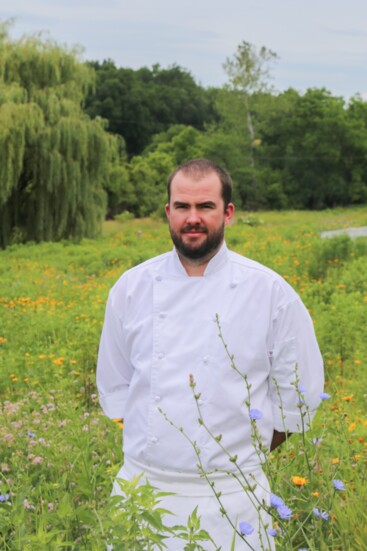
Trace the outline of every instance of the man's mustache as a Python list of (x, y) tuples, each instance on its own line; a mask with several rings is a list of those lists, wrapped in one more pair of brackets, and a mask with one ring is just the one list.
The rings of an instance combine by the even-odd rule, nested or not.
[(181, 233), (188, 233), (194, 231), (205, 233), (208, 233), (208, 231), (206, 227), (194, 225), (189, 225), (191, 226), (185, 226), (181, 231)]

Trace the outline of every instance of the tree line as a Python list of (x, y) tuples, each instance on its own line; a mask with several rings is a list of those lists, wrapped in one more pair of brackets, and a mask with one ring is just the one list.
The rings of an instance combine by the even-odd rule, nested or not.
[(232, 58), (223, 64), (229, 81), (222, 88), (205, 88), (198, 84), (188, 71), (176, 65), (166, 68), (156, 65), (135, 70), (117, 67), (112, 60), (83, 62), (77, 50), (61, 47), (52, 41), (29, 35), (16, 41), (10, 38), (8, 24), (0, 27), (0, 246), (4, 247), (13, 242), (55, 240), (96, 236), (102, 219), (127, 211), (141, 217), (161, 212), (165, 199), (165, 183), (168, 175), (176, 165), (194, 157), (207, 157), (226, 167), (233, 177), (236, 206), (241, 209), (317, 209), (363, 203), (367, 201), (367, 103), (357, 96), (348, 102), (324, 89), (310, 89), (302, 94), (292, 89), (280, 93), (271, 89), (269, 76), (277, 55), (264, 47), (259, 49), (246, 42), (241, 43)]

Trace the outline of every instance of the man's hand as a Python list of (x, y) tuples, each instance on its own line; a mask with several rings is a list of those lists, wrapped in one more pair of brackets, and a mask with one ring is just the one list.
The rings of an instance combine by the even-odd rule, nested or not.
[(272, 443), (271, 441), (270, 451), (272, 451), (284, 442), (291, 434), (292, 433), (279, 432), (275, 430), (274, 430), (273, 434)]

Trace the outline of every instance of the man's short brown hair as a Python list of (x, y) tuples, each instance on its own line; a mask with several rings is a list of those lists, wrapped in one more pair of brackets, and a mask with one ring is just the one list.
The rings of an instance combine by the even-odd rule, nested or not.
[(198, 159), (193, 159), (186, 162), (177, 167), (171, 174), (168, 179), (167, 186), (168, 202), (170, 202), (171, 190), (171, 185), (172, 181), (177, 174), (181, 172), (186, 176), (199, 180), (209, 173), (213, 172), (217, 174), (220, 180), (222, 187), (222, 196), (224, 203), (224, 208), (226, 209), (228, 205), (232, 200), (232, 181), (228, 172), (210, 160), (203, 158), (196, 158)]

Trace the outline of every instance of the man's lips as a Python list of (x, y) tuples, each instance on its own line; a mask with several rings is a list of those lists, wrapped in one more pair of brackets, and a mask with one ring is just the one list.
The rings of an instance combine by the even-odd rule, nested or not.
[(202, 234), (206, 234), (207, 232), (208, 231), (204, 228), (186, 228), (182, 230), (183, 235), (184, 234), (195, 235)]

